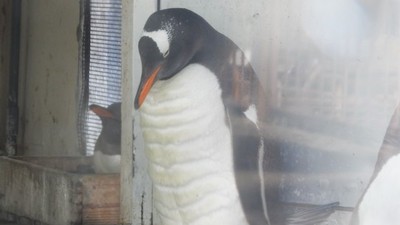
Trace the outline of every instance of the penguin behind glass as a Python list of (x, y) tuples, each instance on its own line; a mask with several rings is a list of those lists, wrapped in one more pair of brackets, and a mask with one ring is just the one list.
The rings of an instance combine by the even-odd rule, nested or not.
[[(135, 108), (139, 109), (146, 156), (149, 162), (148, 171), (153, 181), (153, 190), (154, 204), (163, 225), (170, 224), (215, 224), (230, 225), (287, 224), (280, 219), (270, 217), (269, 210), (273, 211), (274, 207), (268, 202), (264, 178), (264, 142), (261, 130), (265, 113), (265, 94), (253, 69), (246, 59), (242, 50), (228, 38), (211, 27), (203, 18), (189, 10), (176, 8), (158, 11), (151, 15), (145, 24), (143, 34), (139, 41), (139, 49), (142, 65), (142, 75), (135, 101)], [(308, 219), (301, 218), (308, 222), (296, 224), (313, 224)]]
[(94, 153), (93, 157), (94, 167), (96, 173), (120, 173), (121, 142), (121, 102), (110, 104), (107, 108), (93, 104), (89, 106), (90, 110), (94, 112), (101, 120), (102, 125), (102, 129), (98, 138), (95, 145)]
[(369, 184), (354, 210), (351, 223), (353, 225), (396, 225), (400, 224), (400, 104), (396, 109), (391, 119), (384, 138), (383, 143), (380, 149), (374, 171)]

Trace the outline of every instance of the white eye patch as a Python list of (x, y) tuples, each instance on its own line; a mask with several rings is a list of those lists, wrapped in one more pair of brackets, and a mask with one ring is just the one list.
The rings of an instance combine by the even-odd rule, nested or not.
[(257, 110), (254, 104), (250, 105), (248, 109), (244, 112), (245, 116), (257, 126), (258, 122), (257, 114)]
[(165, 57), (169, 54), (169, 49), (170, 45), (167, 31), (165, 30), (156, 30), (158, 31), (153, 31), (149, 32), (145, 31), (143, 32), (142, 37), (144, 37), (145, 36), (150, 38), (156, 43), (159, 50), (161, 54)]

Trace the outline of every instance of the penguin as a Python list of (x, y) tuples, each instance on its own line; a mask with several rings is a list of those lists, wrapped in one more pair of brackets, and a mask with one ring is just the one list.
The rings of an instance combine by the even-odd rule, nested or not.
[(138, 45), (142, 66), (142, 73), (134, 104), (140, 115), (140, 124), (144, 140), (144, 149), (148, 162), (148, 172), (153, 182), (153, 191), (154, 205), (163, 225), (176, 224), (269, 225), (285, 224), (270, 217), (269, 210), (273, 210), (267, 199), (268, 194), (265, 190), (264, 161), (265, 152), (262, 128), (264, 121), (266, 99), (264, 91), (256, 74), (242, 50), (230, 39), (217, 31), (203, 18), (190, 10), (179, 8), (171, 8), (155, 12), (148, 18)]
[(371, 177), (368, 185), (357, 204), (354, 210), (350, 224), (353, 225), (396, 225), (400, 224), (400, 150), (400, 104), (395, 110), (389, 123), (383, 142), (379, 151), (374, 171)]
[(96, 141), (93, 158), (94, 169), (96, 173), (120, 173), (121, 147), (121, 102), (110, 104), (107, 108), (94, 104), (89, 106), (90, 110), (94, 112), (101, 120), (102, 125), (102, 129)]

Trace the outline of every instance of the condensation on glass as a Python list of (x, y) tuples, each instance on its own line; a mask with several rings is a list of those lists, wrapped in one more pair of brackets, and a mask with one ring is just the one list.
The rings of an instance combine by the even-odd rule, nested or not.
[[(161, 8), (181, 7), (189, 9), (204, 17), (213, 27), (233, 40), (246, 54), (266, 89), (268, 109), (267, 113), (268, 123), (265, 128), (269, 136), (269, 150), (276, 154), (277, 162), (281, 175), (279, 186), (281, 200), (290, 203), (322, 204), (339, 201), (341, 207), (354, 207), (367, 186), (372, 175), (387, 127), (399, 100), (400, 82), (400, 35), (399, 2), (392, 0), (377, 1), (359, 0), (346, 0), (324, 1), (314, 0), (292, 1), (238, 1), (213, 1), (206, 4), (202, 1), (162, 0)], [(344, 215), (337, 224), (345, 224), (350, 216)], [(139, 61), (136, 68), (140, 68)]]

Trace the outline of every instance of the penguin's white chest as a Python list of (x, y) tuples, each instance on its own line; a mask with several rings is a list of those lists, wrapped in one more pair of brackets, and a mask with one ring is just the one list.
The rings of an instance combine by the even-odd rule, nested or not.
[(359, 225), (396, 225), (400, 224), (400, 155), (396, 155), (388, 160), (369, 187), (359, 207)]
[(180, 73), (170, 79), (156, 82), (149, 93), (140, 109), (141, 119), (141, 125), (145, 143), (145, 150), (149, 163), (148, 170), (154, 185), (154, 203), (163, 224), (177, 225), (182, 224), (194, 224), (201, 225), (219, 224), (242, 225), (247, 224), (240, 202), (234, 176), (231, 134), (226, 119), (224, 106), (221, 97), (221, 90), (216, 76), (207, 68), (198, 64), (191, 64), (183, 69)]
[(103, 153), (100, 151), (95, 151), (93, 156), (94, 164), (94, 168), (96, 173), (119, 173), (120, 169), (121, 155), (107, 155)]

